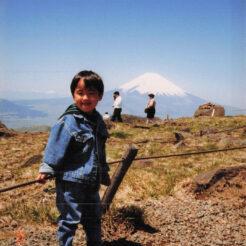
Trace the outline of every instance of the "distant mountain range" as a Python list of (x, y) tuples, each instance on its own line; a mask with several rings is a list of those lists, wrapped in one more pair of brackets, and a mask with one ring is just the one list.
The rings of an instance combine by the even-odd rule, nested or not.
[(30, 117), (44, 117), (48, 116), (47, 113), (38, 110), (34, 110), (24, 105), (20, 104), (17, 102), (11, 102), (7, 100), (3, 99), (0, 99), (0, 118), (9, 117), (27, 118)]
[(24, 100), (17, 100), (13, 101), (5, 100), (0, 100), (0, 120), (9, 128), (13, 128), (13, 129), (25, 127), (37, 126), (42, 125), (49, 126), (53, 125), (60, 115), (64, 112), (65, 108), (73, 102), (72, 97), (67, 97), (65, 98), (43, 99), (34, 100), (36, 99)]
[[(155, 94), (156, 106), (156, 116), (162, 119), (164, 119), (168, 114), (169, 118), (192, 117), (196, 109), (202, 104), (208, 102), (207, 100), (197, 97), (186, 92), (171, 82), (159, 75), (154, 73), (146, 73), (129, 82), (124, 84), (117, 89), (120, 93), (123, 99), (123, 114), (130, 114), (138, 116), (145, 116), (144, 109), (149, 100), (148, 96), (149, 92)], [(67, 106), (73, 103), (72, 97), (66, 97), (62, 98), (29, 100), (18, 100), (12, 101), (4, 100), (0, 100), (0, 119), (8, 128), (16, 128), (39, 125), (53, 125), (59, 116), (63, 113)], [(114, 89), (109, 91), (105, 92), (103, 99), (98, 105), (97, 110), (103, 115), (106, 111), (112, 114), (113, 95)], [(238, 108), (222, 105), (225, 109), (227, 115), (235, 115), (239, 113)]]

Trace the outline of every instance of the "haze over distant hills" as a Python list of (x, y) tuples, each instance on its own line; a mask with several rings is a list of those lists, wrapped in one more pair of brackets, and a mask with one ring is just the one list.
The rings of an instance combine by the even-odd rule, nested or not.
[[(156, 109), (156, 116), (164, 119), (168, 114), (170, 118), (187, 117), (192, 117), (197, 107), (209, 101), (188, 93), (163, 77), (158, 74), (152, 73), (146, 73), (133, 80), (120, 86), (120, 88), (114, 90), (106, 91), (102, 100), (98, 105), (97, 110), (103, 115), (105, 111), (112, 115), (113, 93), (115, 90), (119, 91), (123, 99), (123, 114), (130, 114), (138, 116), (145, 116), (144, 109), (149, 100), (148, 96), (149, 92), (155, 94), (155, 99), (157, 104)], [(53, 125), (59, 116), (64, 112), (65, 108), (73, 102), (72, 97), (61, 98), (30, 100), (16, 100), (14, 101), (0, 100), (0, 120), (10, 128), (15, 128), (38, 125)], [(221, 105), (225, 107), (226, 115), (234, 115), (239, 113), (235, 107)]]
[[(60, 115), (64, 112), (65, 108), (73, 102), (72, 97), (66, 97), (64, 98), (42, 99), (18, 100), (12, 101), (4, 100), (4, 105), (2, 104), (3, 100), (0, 100), (0, 120), (9, 128), (18, 128), (34, 126), (43, 125), (49, 126), (53, 125)], [(6, 109), (9, 105), (15, 105), (19, 106), (15, 108), (15, 113), (13, 110), (10, 115)], [(33, 114), (28, 113), (30, 110)]]
[(1, 99), (0, 100), (0, 116), (1, 118), (6, 117), (14, 117), (21, 118), (34, 117), (32, 118), (39, 117), (44, 117), (48, 116), (46, 112), (41, 111), (32, 109), (23, 105), (22, 105), (17, 102), (10, 102), (9, 100)]

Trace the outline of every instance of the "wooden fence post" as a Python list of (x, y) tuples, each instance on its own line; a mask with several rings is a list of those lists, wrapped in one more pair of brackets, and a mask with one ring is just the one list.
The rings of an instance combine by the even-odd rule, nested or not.
[(122, 158), (123, 160), (117, 167), (111, 179), (111, 183), (110, 186), (108, 186), (104, 193), (102, 200), (103, 212), (104, 213), (108, 210), (111, 203), (126, 173), (132, 162), (137, 154), (138, 150), (137, 146), (134, 144), (129, 144)]

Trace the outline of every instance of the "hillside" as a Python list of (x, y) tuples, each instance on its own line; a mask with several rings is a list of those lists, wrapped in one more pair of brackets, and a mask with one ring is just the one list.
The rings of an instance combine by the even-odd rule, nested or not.
[[(111, 205), (111, 211), (103, 216), (103, 236), (106, 241), (103, 245), (148, 245), (152, 246), (165, 245), (243, 245), (246, 239), (245, 227), (246, 183), (246, 154), (245, 149), (196, 155), (192, 155), (134, 161), (127, 173)], [(121, 159), (126, 147), (129, 143), (135, 143), (139, 147), (137, 158), (159, 156), (246, 146), (246, 116), (240, 115), (232, 117), (220, 117), (180, 118), (175, 120), (159, 121), (159, 127), (147, 126), (138, 119), (131, 119), (127, 122), (113, 124), (109, 130), (110, 138), (107, 142), (106, 149), (108, 162)], [(57, 211), (55, 205), (55, 196), (54, 181), (50, 180), (44, 185), (36, 184), (1, 193), (0, 214), (0, 245), (13, 245), (16, 241), (17, 233), (24, 232), (23, 237), (27, 245), (56, 245)], [(0, 189), (36, 179), (44, 150), (49, 136), (49, 132), (29, 133), (16, 132), (12, 137), (0, 137), (0, 177), (1, 185)], [(225, 173), (207, 189), (198, 193), (194, 186), (194, 182), (197, 176), (219, 167), (228, 168), (234, 166), (242, 166), (242, 171), (227, 176)], [(84, 234), (80, 226), (73, 245), (83, 245)], [(112, 164), (110, 173), (111, 177), (117, 165)], [(105, 190), (104, 185), (100, 191), (101, 197)]]

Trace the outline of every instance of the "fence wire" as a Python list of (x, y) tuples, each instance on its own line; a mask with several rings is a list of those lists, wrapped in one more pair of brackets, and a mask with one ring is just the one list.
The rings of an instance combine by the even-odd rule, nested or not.
[[(227, 151), (237, 150), (244, 149), (246, 148), (246, 146), (240, 146), (242, 147), (237, 147), (221, 149), (213, 150), (204, 151), (192, 152), (176, 154), (166, 155), (152, 156), (146, 157), (142, 157), (136, 158), (132, 161), (142, 160), (153, 159), (167, 158), (172, 157), (178, 157), (182, 156), (195, 155), (211, 153)], [(109, 164), (113, 164), (118, 163), (123, 161), (123, 159), (115, 161), (109, 162), (107, 163)]]
[[(221, 149), (204, 151), (193, 152), (176, 154), (166, 155), (152, 156), (146, 157), (142, 157), (133, 159), (133, 161), (142, 160), (155, 159), (166, 158), (175, 157), (179, 157), (191, 155), (195, 155), (212, 153), (219, 152), (230, 151), (237, 150), (246, 149), (246, 146), (240, 146), (242, 147), (237, 147)], [(0, 190), (0, 193), (15, 189), (29, 185), (36, 183), (42, 183), (42, 180), (36, 180), (21, 184), (6, 188)], [(109, 164), (113, 164), (118, 163), (124, 161), (124, 159), (123, 159), (115, 161), (109, 162), (107, 163)], [(48, 176), (45, 180), (51, 179), (55, 178), (53, 176)]]

